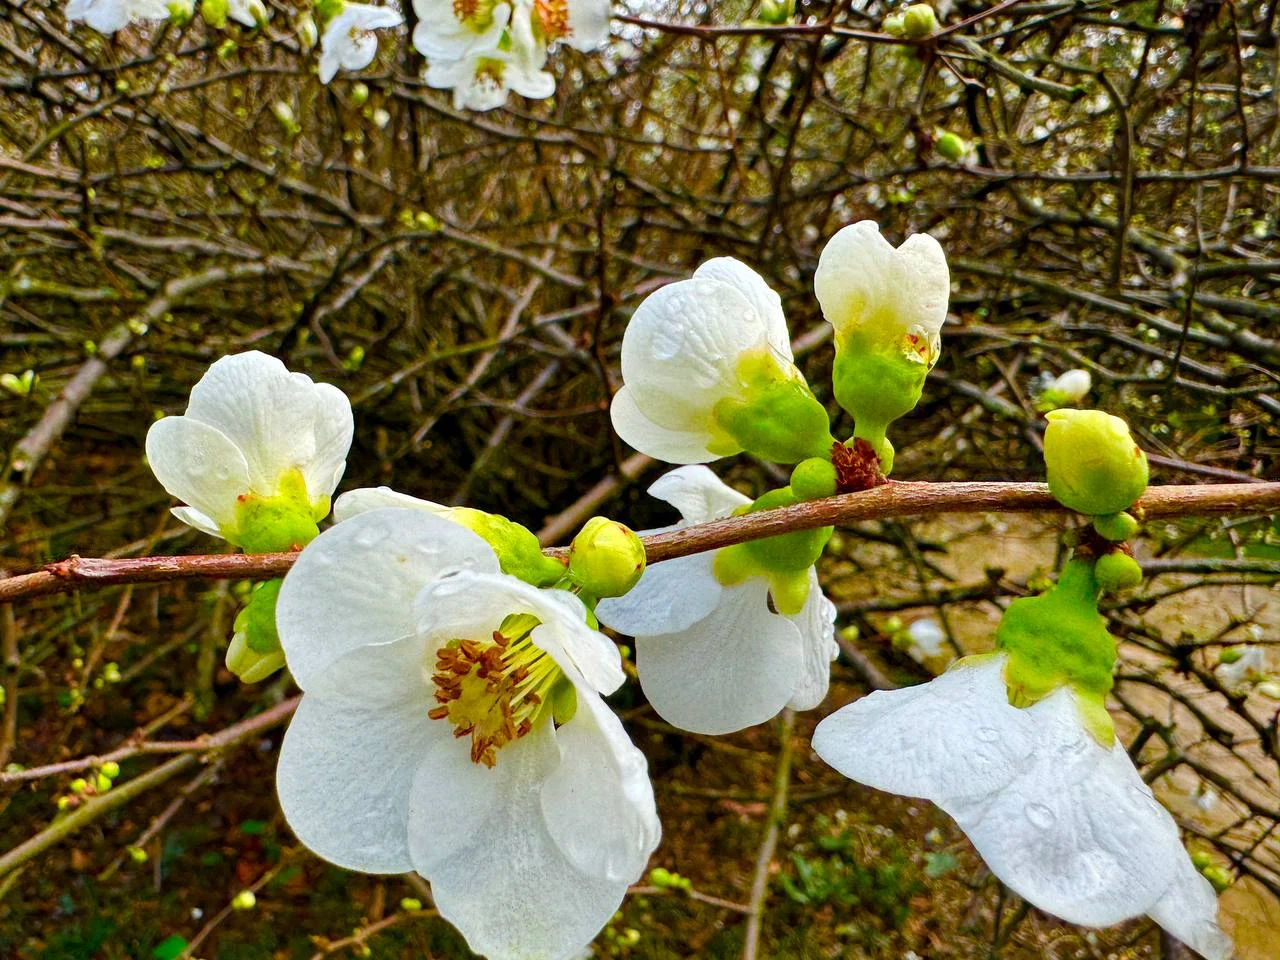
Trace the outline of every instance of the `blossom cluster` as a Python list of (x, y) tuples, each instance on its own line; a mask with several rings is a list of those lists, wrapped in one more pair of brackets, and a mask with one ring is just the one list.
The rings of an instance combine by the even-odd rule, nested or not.
[[(334, 864), (373, 873), (416, 871), (431, 882), (436, 907), (478, 953), (499, 960), (575, 957), (607, 923), (659, 844), (660, 825), (645, 758), (605, 699), (627, 682), (627, 656), (600, 625), (635, 639), (635, 674), (651, 706), (673, 726), (711, 736), (766, 722), (784, 709), (814, 710), (827, 698), (836, 614), (817, 574), (832, 529), (798, 530), (648, 565), (643, 537), (604, 516), (586, 522), (564, 557), (547, 555), (529, 529), (496, 514), (433, 503), (384, 487), (337, 492), (354, 432), (347, 397), (255, 351), (217, 360), (192, 391), (186, 413), (157, 421), (147, 439), (147, 458), (184, 522), (251, 552), (301, 550), (286, 578), (257, 584), (236, 620), (226, 665), (248, 683), (287, 667), (304, 694), (281, 749), (276, 786), (286, 819), (301, 842)], [(990, 653), (960, 659), (928, 684), (858, 698), (818, 723), (812, 747), (834, 769), (868, 786), (933, 801), (957, 821), (996, 876), (1031, 903), (1072, 923), (1102, 927), (1145, 913), (1209, 960), (1226, 960), (1232, 947), (1217, 923), (1215, 890), (1183, 848), (1176, 825), (1138, 774), (1106, 710), (1118, 648), (1098, 607), (1102, 593), (1130, 588), (1143, 576), (1125, 542), (1138, 528), (1132, 510), (1147, 486), (1147, 459), (1118, 417), (1058, 405), (1084, 396), (1079, 379), (1059, 386), (1043, 444), (1050, 491), (1094, 526), (1047, 593), (1015, 600), (1001, 618)], [(820, 400), (795, 362), (781, 298), (752, 268), (732, 258), (716, 258), (649, 296), (632, 315), (622, 342), (622, 385), (610, 408), (617, 433), (642, 452), (677, 465), (648, 489), (680, 514), (672, 530), (883, 484), (895, 458), (887, 430), (915, 407), (940, 348), (950, 294), (946, 257), (935, 238), (916, 234), (895, 248), (867, 221), (841, 229), (823, 249), (813, 287), (835, 339), (831, 408)], [(752, 498), (722, 481), (706, 464), (741, 452), (791, 467), (790, 483)], [(518, 12), (496, 6), (486, 27), (462, 25), (450, 35), (455, 54)], [(1258, 680), (1263, 662), (1246, 650), (1220, 670), (1226, 685)], [(903, 634), (927, 659), (941, 654), (942, 628), (922, 621)], [(846, 441), (833, 436), (844, 412), (854, 420)]]
[[(417, 22), (412, 35), (413, 46), (428, 59), (424, 79), (430, 87), (452, 90), (455, 108), (483, 111), (503, 105), (512, 91), (531, 99), (546, 99), (555, 92), (555, 78), (546, 69), (549, 50), (561, 44), (583, 51), (595, 50), (609, 38), (610, 0), (412, 0)], [(327, 85), (340, 70), (360, 71), (372, 64), (379, 47), (375, 31), (399, 27), (405, 19), (396, 6), (333, 0), (316, 0), (314, 7), (298, 14), (294, 27), (299, 44), (308, 51), (319, 40), (318, 78)], [(135, 22), (166, 21), (183, 24), (195, 17), (195, 0), (68, 0), (64, 11), (68, 21), (82, 22), (100, 33), (111, 34)], [(262, 0), (200, 0), (199, 14), (210, 27), (223, 30), (230, 21), (252, 30), (267, 26), (270, 14)]]

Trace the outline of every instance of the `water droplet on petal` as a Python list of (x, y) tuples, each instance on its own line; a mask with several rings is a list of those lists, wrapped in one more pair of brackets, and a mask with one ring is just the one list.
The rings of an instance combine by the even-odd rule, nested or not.
[(1053, 826), (1056, 818), (1052, 810), (1044, 804), (1036, 803), (1029, 803), (1023, 811), (1027, 819), (1032, 825), (1042, 829), (1048, 829)]
[(984, 743), (996, 743), (1000, 738), (1000, 732), (996, 729), (992, 727), (982, 727), (977, 732), (977, 738)]
[(361, 530), (355, 535), (354, 540), (355, 544), (361, 547), (367, 548), (375, 546), (388, 538), (388, 532), (383, 528), (370, 526)]

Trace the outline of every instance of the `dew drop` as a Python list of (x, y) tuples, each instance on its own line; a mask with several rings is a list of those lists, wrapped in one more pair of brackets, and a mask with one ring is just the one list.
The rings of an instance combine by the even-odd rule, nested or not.
[(1029, 803), (1024, 810), (1025, 816), (1032, 825), (1042, 829), (1049, 829), (1055, 823), (1055, 815), (1046, 805), (1038, 803)]
[(995, 743), (1000, 739), (1000, 735), (999, 731), (992, 727), (982, 727), (977, 732), (977, 738), (984, 743)]
[(354, 541), (358, 546), (366, 548), (372, 547), (384, 541), (388, 537), (388, 533), (384, 528), (369, 526), (355, 534)]

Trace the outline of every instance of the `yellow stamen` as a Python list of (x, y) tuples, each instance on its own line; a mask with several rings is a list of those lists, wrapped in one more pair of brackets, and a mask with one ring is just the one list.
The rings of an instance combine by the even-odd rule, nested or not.
[(494, 631), (490, 640), (456, 639), (437, 650), (433, 680), (437, 705), (427, 713), (432, 720), (448, 720), (454, 727), (454, 737), (471, 737), (471, 760), (493, 768), (499, 748), (528, 734), (551, 703), (557, 685), (567, 680), (553, 658), (535, 645), (529, 637), (538, 620), (526, 615), (507, 618), (503, 625), (509, 632)]

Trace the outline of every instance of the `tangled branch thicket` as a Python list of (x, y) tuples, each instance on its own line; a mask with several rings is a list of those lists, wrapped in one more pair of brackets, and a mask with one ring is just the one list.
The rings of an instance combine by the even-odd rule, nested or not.
[[(0, 370), (40, 374), (32, 390), (0, 392), (0, 438), (11, 453), (0, 475), (0, 564), (13, 573), (72, 554), (207, 553), (211, 542), (175, 523), (141, 456), (152, 413), (179, 412), (190, 385), (218, 355), (261, 348), (351, 395), (359, 428), (347, 480), (500, 511), (559, 541), (601, 510), (639, 527), (669, 521), (639, 494), (658, 466), (622, 447), (608, 426), (623, 326), (644, 295), (717, 254), (752, 263), (780, 293), (812, 384), (830, 383), (831, 351), (811, 286), (820, 247), (844, 223), (872, 217), (891, 238), (928, 230), (946, 247), (954, 284), (943, 354), (919, 409), (896, 427), (897, 478), (1037, 480), (1041, 474), (1033, 378), (1081, 366), (1093, 372), (1095, 404), (1128, 418), (1162, 483), (1275, 479), (1280, 383), (1280, 165), (1277, 161), (1277, 4), (1163, 0), (949, 4), (939, 37), (915, 43), (878, 33), (890, 4), (802, 3), (792, 27), (752, 25), (750, 4), (619, 3), (611, 47), (598, 56), (562, 51), (556, 99), (478, 115), (458, 112), (420, 80), (421, 61), (400, 31), (366, 74), (320, 86), (282, 3), (261, 33), (156, 26), (105, 37), (66, 24), (54, 0), (0, 0)], [(188, 582), (43, 597), (0, 613), (5, 693), (0, 762), (47, 769), (0, 773), (0, 837), (17, 854), (0, 857), (0, 953), (73, 957), (52, 904), (118, 873), (128, 846), (152, 852), (160, 885), (167, 838), (238, 852), (216, 890), (177, 896), (164, 919), (82, 933), (126, 957), (184, 923), (192, 954), (264, 936), (284, 950), (289, 931), (225, 933), (230, 895), (306, 862), (291, 839), (247, 845), (191, 824), (272, 818), (270, 753), (250, 748), (271, 727), (200, 741), (285, 698), (286, 683), (240, 688), (218, 670), (236, 601), (232, 589)], [(1216, 851), (1254, 900), (1280, 894), (1280, 752), (1275, 701), (1226, 691), (1212, 671), (1224, 646), (1276, 633), (1269, 598), (1280, 573), (1266, 516), (1152, 523), (1142, 547), (1150, 580), (1109, 610), (1114, 632), (1126, 639), (1115, 701), (1126, 742), (1163, 795), (1220, 795), (1214, 810), (1182, 819), (1197, 843)], [(957, 580), (945, 549), (974, 531), (885, 521), (846, 528), (827, 572), (850, 636), (831, 703), (861, 686), (919, 679), (921, 671), (883, 642), (889, 613), (933, 610), (967, 652), (984, 642), (958, 628), (1028, 590), (1023, 528), (983, 527), (983, 576)], [(452, 949), (447, 933), (401, 921), (380, 881), (348, 877), (340, 908), (293, 906), (293, 925), (323, 956), (377, 939)], [(1007, 956), (1037, 956), (1053, 925), (1004, 908), (1004, 896), (975, 871), (966, 919)], [(746, 911), (760, 935), (750, 849), (732, 873), (708, 866), (706, 889), (670, 926), (690, 934)], [(123, 748), (126, 780), (76, 811), (86, 829), (68, 855), (53, 803), (93, 759)], [(638, 701), (626, 716), (655, 733), (650, 762), (698, 782), (705, 743), (662, 729)], [(731, 476), (758, 491), (772, 468), (744, 459)], [(933, 150), (945, 130), (973, 145), (956, 163)], [(711, 817), (694, 787), (664, 795), (658, 799)], [(1137, 924), (1109, 944), (1154, 949), (1150, 928)], [(768, 789), (774, 761), (753, 753), (751, 789)], [(177, 740), (176, 757), (154, 763), (148, 743)], [(673, 829), (668, 849), (706, 852)], [(742, 741), (771, 750), (768, 730)], [(301, 129), (279, 121), (283, 102)]]

